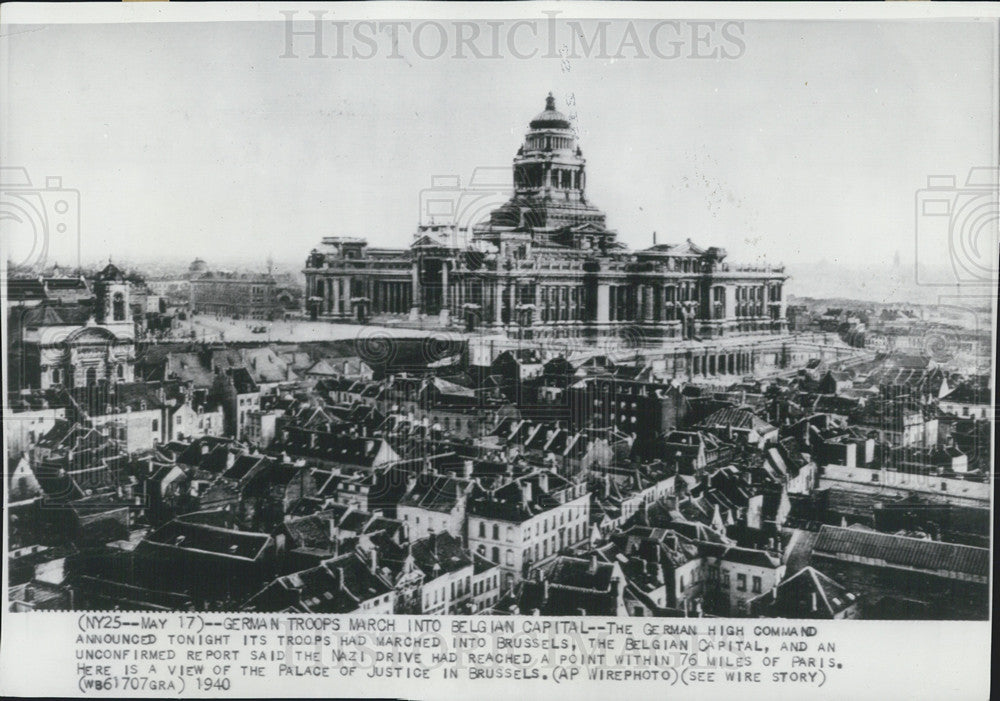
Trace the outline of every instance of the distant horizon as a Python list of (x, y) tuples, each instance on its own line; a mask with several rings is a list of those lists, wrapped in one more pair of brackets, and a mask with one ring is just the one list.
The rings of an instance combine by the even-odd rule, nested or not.
[[(924, 287), (912, 282), (907, 285), (902, 281), (912, 274), (912, 263), (907, 265), (901, 261), (892, 266), (890, 270), (895, 276), (870, 277), (873, 271), (887, 272), (880, 262), (871, 262), (866, 265), (840, 263), (823, 259), (786, 265), (786, 272), (789, 276), (786, 288), (789, 297), (821, 299), (841, 299), (882, 304), (906, 304), (954, 306), (956, 297), (964, 296), (959, 286), (943, 287)], [(147, 276), (159, 270), (178, 275), (182, 274), (196, 258), (204, 260), (210, 270), (223, 270), (237, 272), (263, 272), (267, 269), (268, 257), (266, 253), (259, 259), (247, 256), (232, 256), (213, 258), (193, 252), (188, 258), (183, 256), (147, 258), (107, 256), (84, 261), (82, 265), (64, 264), (56, 260), (40, 269), (49, 270), (55, 265), (64, 270), (99, 270), (110, 262), (127, 271), (135, 271)], [(304, 251), (301, 258), (270, 256), (277, 274), (294, 274), (298, 279), (309, 251)], [(839, 286), (838, 282), (844, 279), (868, 281), (865, 288)], [(815, 278), (818, 269), (826, 269), (836, 280)], [(980, 306), (989, 307), (989, 299), (972, 297), (972, 301), (979, 299)], [(891, 295), (882, 294), (878, 290), (891, 290)], [(942, 265), (941, 270), (951, 270), (950, 266)]]

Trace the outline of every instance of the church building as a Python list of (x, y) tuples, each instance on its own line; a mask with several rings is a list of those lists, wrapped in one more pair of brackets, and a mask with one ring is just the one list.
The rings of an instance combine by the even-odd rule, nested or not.
[(21, 374), (24, 387), (47, 389), (55, 385), (74, 387), (94, 385), (99, 381), (118, 382), (132, 382), (134, 378), (135, 348), (135, 327), (130, 304), (130, 285), (121, 270), (110, 263), (93, 280), (94, 299), (88, 304), (42, 305), (26, 310), (18, 321), (21, 335), (23, 370)]

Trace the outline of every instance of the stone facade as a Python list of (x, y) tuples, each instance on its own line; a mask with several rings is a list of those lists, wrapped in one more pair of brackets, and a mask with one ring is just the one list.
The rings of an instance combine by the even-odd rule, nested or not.
[(61, 305), (36, 307), (24, 316), (22, 323), (26, 386), (43, 389), (58, 385), (77, 387), (95, 384), (99, 381), (118, 382), (132, 382), (134, 378), (135, 348), (135, 326), (130, 305), (130, 286), (123, 273), (111, 263), (97, 275), (93, 284), (95, 295), (93, 307)]
[(714, 338), (736, 334), (786, 333), (783, 267), (729, 265), (724, 250), (716, 247), (702, 248), (690, 242), (657, 245), (633, 252), (617, 240), (617, 232), (606, 227), (606, 216), (586, 196), (586, 163), (568, 119), (557, 110), (550, 94), (544, 111), (534, 118), (513, 163), (514, 192), (508, 202), (493, 210), (487, 219), (471, 228), (471, 241), (462, 244), (458, 227), (435, 224), (421, 225), (409, 249), (373, 249), (361, 238), (327, 237), (309, 254), (304, 271), (307, 284), (306, 309), (313, 318), (365, 320), (372, 314), (434, 315), (444, 320), (459, 319), (470, 330), (482, 324), (521, 338), (582, 338), (639, 333), (644, 337), (687, 339)]

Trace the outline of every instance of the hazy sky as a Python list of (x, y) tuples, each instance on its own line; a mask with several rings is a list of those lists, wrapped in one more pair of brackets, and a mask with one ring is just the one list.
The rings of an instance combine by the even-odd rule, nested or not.
[[(860, 265), (913, 260), (915, 196), (930, 174), (955, 174), (961, 185), (970, 166), (996, 164), (995, 35), (987, 22), (745, 22), (727, 37), (709, 29), (708, 45), (735, 58), (694, 58), (690, 29), (682, 25), (680, 57), (637, 57), (634, 47), (611, 59), (631, 28), (610, 26), (608, 52), (557, 58), (540, 57), (516, 59), (503, 40), (499, 58), (455, 57), (452, 45), (436, 60), (437, 28), (399, 42), (397, 59), (382, 36), (372, 59), (312, 58), (313, 40), (297, 36), (288, 59), (284, 23), (115, 24), (12, 27), (3, 49), (7, 53), (2, 145), (4, 166), (26, 166), (36, 187), (52, 174), (80, 193), (80, 237), (84, 262), (102, 258), (230, 261), (236, 259), (298, 263), (323, 235), (360, 235), (377, 245), (408, 245), (420, 216), (420, 195), (437, 175), (458, 175), (465, 182), (476, 167), (508, 167), (532, 118), (551, 89), (564, 112), (568, 96), (575, 98), (580, 143), (588, 163), (588, 193), (624, 241), (634, 247), (650, 245), (654, 229), (660, 242), (685, 240), (725, 247), (733, 260), (811, 263), (822, 260)], [(76, 238), (52, 234), (48, 260), (74, 262)], [(633, 25), (640, 44), (649, 41), (653, 21)], [(324, 28), (324, 52), (337, 51), (335, 29)], [(358, 40), (347, 43), (347, 52), (370, 47)]]

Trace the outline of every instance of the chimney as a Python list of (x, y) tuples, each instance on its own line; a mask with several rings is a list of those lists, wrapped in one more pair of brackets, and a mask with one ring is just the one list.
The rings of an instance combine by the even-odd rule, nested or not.
[(532, 501), (532, 486), (530, 482), (526, 480), (522, 484), (522, 489), (524, 500), (529, 503)]
[(227, 451), (226, 462), (226, 470), (232, 467), (235, 461), (235, 453), (231, 451)]
[(817, 594), (814, 590), (811, 594), (811, 611), (816, 612), (818, 608)]
[(473, 460), (469, 459), (465, 459), (463, 463), (463, 477), (467, 479), (471, 478), (473, 470)]
[(544, 492), (549, 492), (549, 476), (547, 471), (543, 470), (539, 472), (538, 477), (540, 490)]
[(370, 560), (371, 572), (376, 575), (378, 574), (378, 551), (376, 547), (372, 547), (370, 554)]
[(589, 566), (588, 573), (592, 575), (596, 574), (598, 567), (598, 559), (596, 554), (592, 554), (591, 557)]
[(209, 447), (206, 442), (201, 445), (201, 455), (207, 455), (209, 451)]

